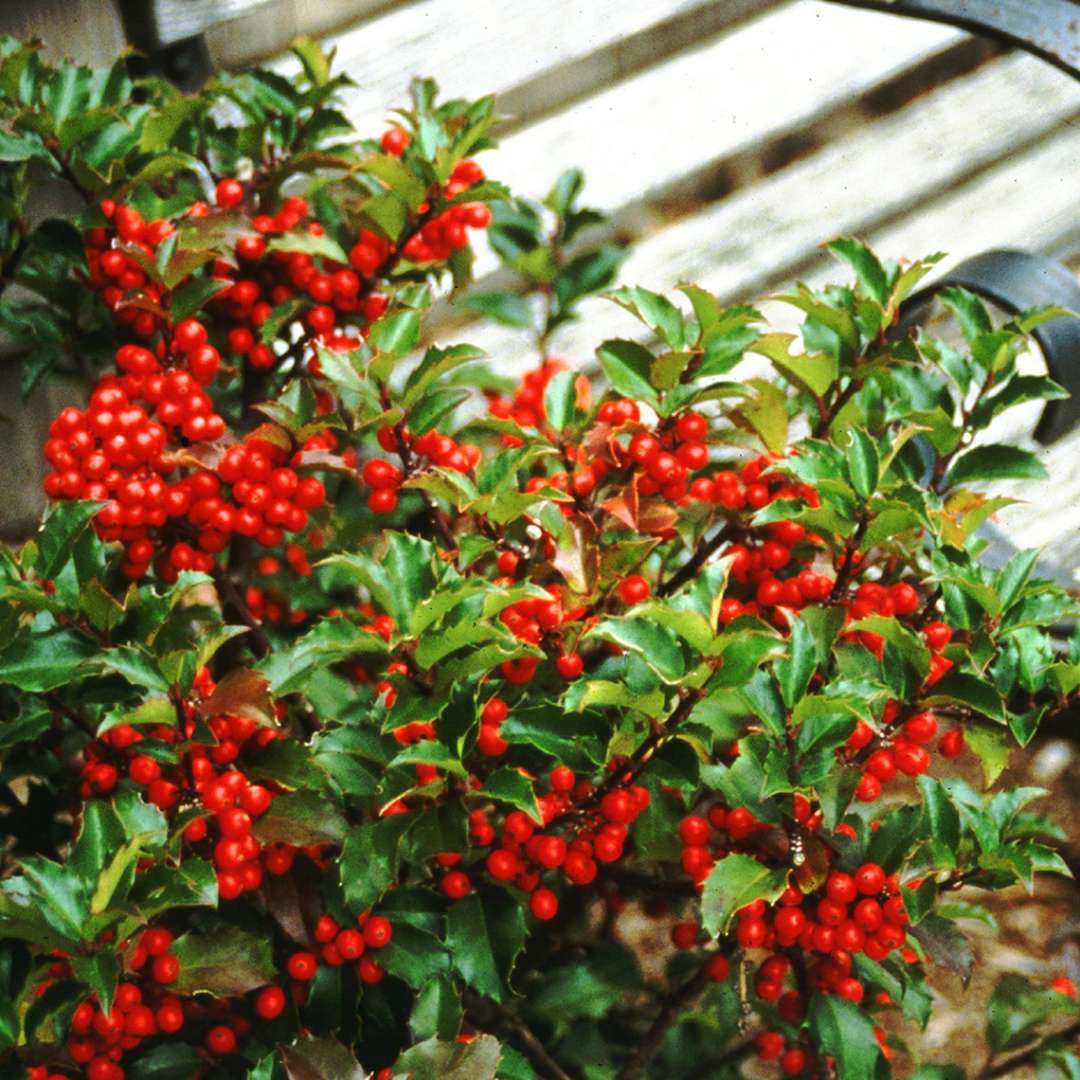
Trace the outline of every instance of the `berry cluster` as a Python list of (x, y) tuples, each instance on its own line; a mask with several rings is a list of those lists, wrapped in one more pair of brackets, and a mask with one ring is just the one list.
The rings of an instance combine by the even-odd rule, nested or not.
[(332, 967), (339, 967), (346, 963), (356, 962), (357, 973), (362, 983), (373, 984), (380, 982), (385, 976), (385, 971), (366, 950), (377, 951), (390, 943), (393, 935), (392, 925), (388, 919), (365, 912), (356, 918), (358, 928), (342, 927), (328, 915), (323, 915), (316, 921), (312, 933), (315, 942), (321, 945), (318, 955), (310, 951), (295, 952), (288, 958), (286, 969), (294, 984), (294, 995), (302, 1001), (306, 993), (300, 988), (315, 977), (320, 961)]
[[(178, 367), (163, 373), (149, 350), (127, 345), (118, 351), (118, 365), (128, 373), (120, 378), (107, 375), (98, 384), (85, 411), (66, 407), (51, 424), (44, 454), (54, 469), (44, 480), (45, 492), (55, 499), (96, 499), (105, 503), (94, 518), (101, 538), (124, 543), (127, 556), (122, 568), (129, 577), (143, 577), (152, 562), (159, 577), (170, 582), (183, 570), (211, 571), (216, 553), (223, 550), (233, 534), (249, 537), (265, 547), (280, 546), (285, 533), (307, 529), (308, 514), (326, 501), (322, 481), (287, 467), (287, 450), (254, 434), (223, 453), (216, 467), (204, 467), (191, 448), (220, 439), (226, 429), (222, 418), (212, 411), (211, 400), (188, 371)], [(133, 352), (147, 371), (134, 376), (130, 367)], [(196, 327), (205, 341), (205, 328), (189, 319), (180, 328)], [(139, 400), (155, 409), (153, 420)]]
[[(80, 794), (84, 800), (113, 792), (124, 778), (179, 827), (185, 850), (209, 859), (215, 867), (220, 901), (234, 901), (261, 888), (265, 875), (284, 876), (301, 854), (319, 868), (327, 866), (327, 848), (260, 842), (252, 831), (282, 790), (275, 782), (253, 783), (244, 772), (244, 758), (284, 735), (281, 729), (262, 726), (247, 716), (217, 715), (204, 720), (215, 743), (198, 741), (198, 721), (217, 687), (205, 668), (197, 675), (193, 700), (184, 703), (184, 732), (161, 724), (141, 731), (127, 724), (113, 727), (85, 745)], [(248, 1003), (222, 999), (204, 1000), (179, 996), (168, 989), (180, 977), (180, 961), (170, 952), (174, 934), (164, 926), (146, 929), (135, 942), (120, 944), (126, 981), (121, 982), (111, 1013), (105, 1014), (93, 998), (82, 1002), (73, 1016), (67, 1050), (74, 1063), (85, 1067), (86, 1080), (123, 1080), (122, 1057), (148, 1037), (175, 1033), (187, 1024), (203, 1024), (206, 1052), (217, 1057), (232, 1054), (251, 1030), (250, 1010), (261, 1020), (276, 1019), (287, 1005), (287, 993), (274, 984), (255, 992)], [(376, 983), (385, 972), (370, 954), (391, 943), (393, 926), (385, 917), (365, 912), (357, 917), (357, 928), (342, 928), (326, 914), (317, 919), (310, 933), (319, 951), (291, 952), (282, 963), (295, 1002), (302, 1006), (319, 963), (335, 966), (355, 961), (361, 982)], [(402, 744), (417, 736), (433, 737), (429, 724), (422, 732), (396, 733)]]
[[(471, 472), (481, 460), (480, 446), (470, 443), (459, 443), (449, 436), (432, 429), (414, 438), (407, 426), (396, 427), (384, 426), (377, 432), (377, 440), (381, 448), (400, 457), (404, 466), (409, 469), (423, 468), (425, 464), (462, 473)], [(375, 513), (389, 513), (397, 507), (399, 489), (405, 478), (404, 470), (383, 458), (372, 458), (365, 462), (362, 471), (363, 482), (371, 489), (367, 499), (368, 508)]]
[[(632, 782), (632, 774), (622, 774), (620, 765), (614, 761), (608, 778), (600, 787), (577, 777), (567, 766), (556, 766), (548, 776), (549, 791), (537, 797), (541, 826), (519, 809), (505, 815), (498, 835), (486, 809), (475, 809), (470, 816), (470, 844), (474, 848), (492, 848), (484, 859), (484, 869), (493, 881), (513, 885), (529, 895), (530, 913), (541, 922), (554, 918), (559, 908), (558, 896), (552, 888), (556, 878), (543, 885), (544, 875), (560, 871), (562, 880), (570, 886), (588, 886), (596, 880), (600, 864), (612, 864), (623, 857), (630, 826), (651, 803), (648, 789)], [(439, 883), (444, 894), (455, 901), (471, 892), (472, 882), (466, 871), (454, 868), (463, 860), (463, 852), (443, 852), (436, 857), (437, 865), (446, 872)], [(482, 708), (480, 741), (485, 738), (499, 740), (498, 727), (507, 714), (506, 703), (497, 697), (489, 699)]]

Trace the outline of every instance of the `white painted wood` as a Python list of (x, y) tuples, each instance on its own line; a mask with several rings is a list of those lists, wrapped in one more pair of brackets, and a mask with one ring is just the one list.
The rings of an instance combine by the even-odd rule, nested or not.
[[(748, 301), (785, 281), (825, 265), (816, 248), (835, 234), (855, 232), (878, 242), (885, 255), (917, 255), (944, 249), (959, 259), (993, 244), (1031, 242), (1038, 249), (1075, 226), (1075, 177), (1080, 158), (1080, 128), (1067, 126), (1080, 115), (1080, 89), (1053, 69), (1026, 55), (1006, 57), (919, 100), (918, 104), (830, 143), (821, 152), (662, 230), (635, 246), (623, 267), (620, 282), (666, 291), (680, 281), (693, 281), (729, 300)], [(612, 304), (596, 298), (583, 304), (584, 319), (556, 333), (552, 349), (578, 363), (590, 363), (594, 345), (606, 337), (637, 334), (635, 320)], [(520, 370), (532, 360), (515, 333), (492, 327), (460, 327), (455, 333), (488, 349), (505, 371)], [(1017, 145), (1017, 132), (1025, 132), (1029, 140), (1048, 137), (1047, 145), (1024, 153)]]
[(918, 21), (883, 19), (880, 15), (808, 0), (761, 16), (696, 49), (612, 87), (601, 87), (595, 95), (506, 139), (491, 156), (491, 172), (516, 191), (544, 190), (569, 163), (585, 169), (587, 202), (610, 213), (702, 167), (771, 140), (781, 133), (804, 131), (824, 113), (964, 39), (964, 35), (942, 25)]
[(199, 35), (212, 26), (242, 17), (260, 13), (265, 16), (267, 7), (274, 0), (152, 0), (150, 12), (157, 41), (162, 45), (169, 45), (189, 37)]
[[(409, 83), (416, 75), (436, 78), (444, 95), (476, 97), (486, 93), (505, 94), (561, 68), (586, 63), (590, 90), (620, 75), (620, 42), (670, 20), (684, 20), (700, 39), (753, 12), (775, 6), (776, 0), (724, 0), (721, 4), (700, 0), (582, 0), (553, 4), (547, 0), (420, 0), (325, 38), (325, 45), (337, 48), (337, 64), (354, 78), (358, 86), (349, 96), (346, 111), (354, 121), (377, 130), (391, 108), (406, 103)], [(543, 81), (527, 99), (510, 94), (503, 107), (521, 115), (566, 101), (565, 77)], [(676, 36), (675, 45), (692, 43), (697, 38), (686, 33)], [(666, 49), (659, 47), (651, 59), (662, 60)], [(279, 63), (287, 70), (291, 61), (284, 58)]]

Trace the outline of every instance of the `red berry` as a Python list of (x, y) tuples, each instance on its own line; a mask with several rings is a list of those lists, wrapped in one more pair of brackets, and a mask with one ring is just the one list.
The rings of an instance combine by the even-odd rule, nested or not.
[(919, 605), (919, 594), (912, 585), (902, 582), (891, 586), (889, 590), (889, 597), (892, 602), (894, 613), (898, 616), (906, 616), (914, 613)]
[(756, 1037), (755, 1046), (757, 1056), (763, 1060), (774, 1060), (782, 1055), (785, 1048), (785, 1041), (783, 1035), (775, 1031), (763, 1031)]
[(313, 953), (305, 951), (293, 954), (287, 961), (287, 971), (291, 978), (303, 982), (310, 981), (315, 975), (317, 968), (317, 960)]
[(718, 982), (722, 982), (728, 979), (730, 972), (730, 964), (728, 958), (724, 955), (720, 953), (716, 953), (711, 956), (706, 965), (706, 972), (707, 976), (711, 981)]
[(683, 843), (689, 845), (706, 845), (711, 837), (712, 830), (707, 820), (699, 816), (694, 815), (684, 818), (679, 824), (679, 836)]
[(643, 601), (651, 595), (651, 587), (644, 577), (635, 574), (628, 577), (619, 583), (617, 590), (622, 601), (628, 605), (634, 605)]
[(538, 888), (531, 894), (529, 904), (532, 915), (542, 921), (547, 921), (554, 917), (558, 910), (559, 905), (556, 895), (550, 890), (546, 888)]
[(155, 957), (152, 969), (152, 975), (155, 981), (162, 984), (170, 984), (178, 978), (180, 971), (180, 962), (176, 957), (170, 954), (165, 954)]
[(215, 190), (215, 200), (218, 205), (224, 208), (232, 208), (243, 202), (244, 192), (242, 184), (233, 178), (225, 178), (218, 183)]
[(939, 621), (934, 621), (926, 625), (923, 629), (923, 639), (931, 650), (938, 652), (948, 645), (952, 637), (952, 629), (944, 623)]
[(556, 660), (556, 668), (559, 674), (564, 678), (568, 680), (573, 680), (581, 675), (584, 667), (581, 656), (576, 651), (559, 656)]
[(237, 1043), (236, 1036), (232, 1029), (222, 1024), (211, 1029), (206, 1036), (206, 1046), (214, 1053), (220, 1055), (228, 1055), (235, 1051)]
[(939, 743), (939, 749), (943, 756), (950, 759), (958, 758), (965, 749), (964, 735), (962, 729), (954, 728), (944, 734)]
[(780, 1058), (780, 1067), (785, 1076), (795, 1077), (803, 1074), (806, 1070), (808, 1062), (808, 1056), (805, 1050), (795, 1047), (785, 1051)]
[(471, 884), (466, 874), (460, 871), (451, 871), (441, 879), (440, 886), (444, 894), (451, 899), (460, 899), (468, 895), (471, 891)]
[(874, 896), (882, 892), (885, 886), (885, 873), (881, 866), (875, 863), (867, 863), (860, 866), (853, 875), (855, 885), (859, 893), (865, 896)]
[(334, 936), (333, 945), (342, 960), (347, 961), (357, 960), (365, 951), (366, 945), (365, 939), (366, 935), (357, 930), (350, 928), (341, 931)]
[(255, 1001), (255, 1010), (258, 1016), (265, 1020), (273, 1020), (283, 1012), (286, 1002), (285, 992), (279, 986), (267, 986), (260, 991)]

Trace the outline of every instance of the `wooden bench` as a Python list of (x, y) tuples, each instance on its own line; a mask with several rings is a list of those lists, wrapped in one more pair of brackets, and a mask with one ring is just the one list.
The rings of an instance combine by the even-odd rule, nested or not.
[[(561, 4), (538, 0), (428, 0), (391, 4), (376, 0), (332, 0), (318, 23), (306, 28), (298, 0), (273, 0), (266, 25), (251, 18), (210, 31), (211, 54), (229, 64), (284, 48), (286, 35), (353, 17), (325, 38), (358, 86), (348, 94), (347, 112), (368, 131), (378, 133), (414, 75), (433, 75), (447, 94), (497, 93), (504, 114), (500, 151), (487, 155), (486, 168), (522, 194), (541, 196), (562, 169), (577, 164), (586, 172), (585, 201), (610, 214), (609, 235), (633, 245), (620, 280), (661, 290), (692, 279), (729, 300), (754, 301), (799, 277), (817, 285), (840, 272), (819, 248), (831, 236), (854, 231), (891, 257), (948, 251), (947, 266), (988, 247), (1017, 246), (1055, 255), (1080, 269), (1076, 178), (1080, 161), (1080, 85), (1039, 59), (950, 27), (811, 0), (600, 0)], [(1071, 571), (1080, 564), (1080, 433), (1043, 451), (1053, 478), (1044, 492), (1025, 484), (1023, 494), (1045, 500), (1038, 513), (1025, 506), (1002, 514), (1001, 522), (1021, 544), (1053, 543), (1056, 560)], [(519, 372), (537, 359), (514, 331), (471, 324), (463, 309), (442, 305), (429, 332), (433, 338), (471, 341), (488, 349), (503, 370)], [(604, 337), (634, 335), (635, 321), (612, 304), (592, 299), (581, 321), (556, 331), (552, 350), (585, 367)], [(511, 281), (488, 250), (476, 259), (481, 290)], [(793, 311), (767, 303), (769, 316), (792, 322)], [(293, 61), (283, 55), (272, 63), (287, 71)]]

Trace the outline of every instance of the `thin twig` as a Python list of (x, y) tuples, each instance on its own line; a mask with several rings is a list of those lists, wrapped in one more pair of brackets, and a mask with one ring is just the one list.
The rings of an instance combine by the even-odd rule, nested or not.
[(227, 571), (217, 566), (212, 574), (224, 607), (228, 607), (239, 620), (249, 628), (253, 649), (259, 658), (264, 657), (272, 651), (272, 645), (261, 625), (247, 606)]
[(671, 1027), (677, 1022), (684, 1012), (704, 991), (709, 981), (707, 970), (703, 968), (665, 1000), (660, 1011), (640, 1042), (630, 1055), (617, 1075), (615, 1080), (640, 1080), (650, 1062), (659, 1051)]
[(862, 387), (862, 380), (851, 377), (847, 385), (838, 395), (830, 407), (815, 426), (812, 433), (812, 438), (819, 438), (827, 433), (836, 417), (847, 403)]
[(712, 555), (733, 536), (733, 527), (729, 524), (725, 524), (710, 538), (703, 537), (690, 559), (685, 563), (665, 582), (658, 587), (657, 596), (664, 597), (671, 595), (698, 573)]
[[(985, 1067), (972, 1080), (996, 1080), (1000, 1077), (1008, 1076), (1020, 1069), (1033, 1063), (1042, 1046), (1041, 1041), (1019, 1053), (994, 1064), (992, 1056)], [(1053, 1037), (1069, 1043), (1080, 1034), (1080, 1020), (1075, 1022), (1059, 1032), (1052, 1033)]]

